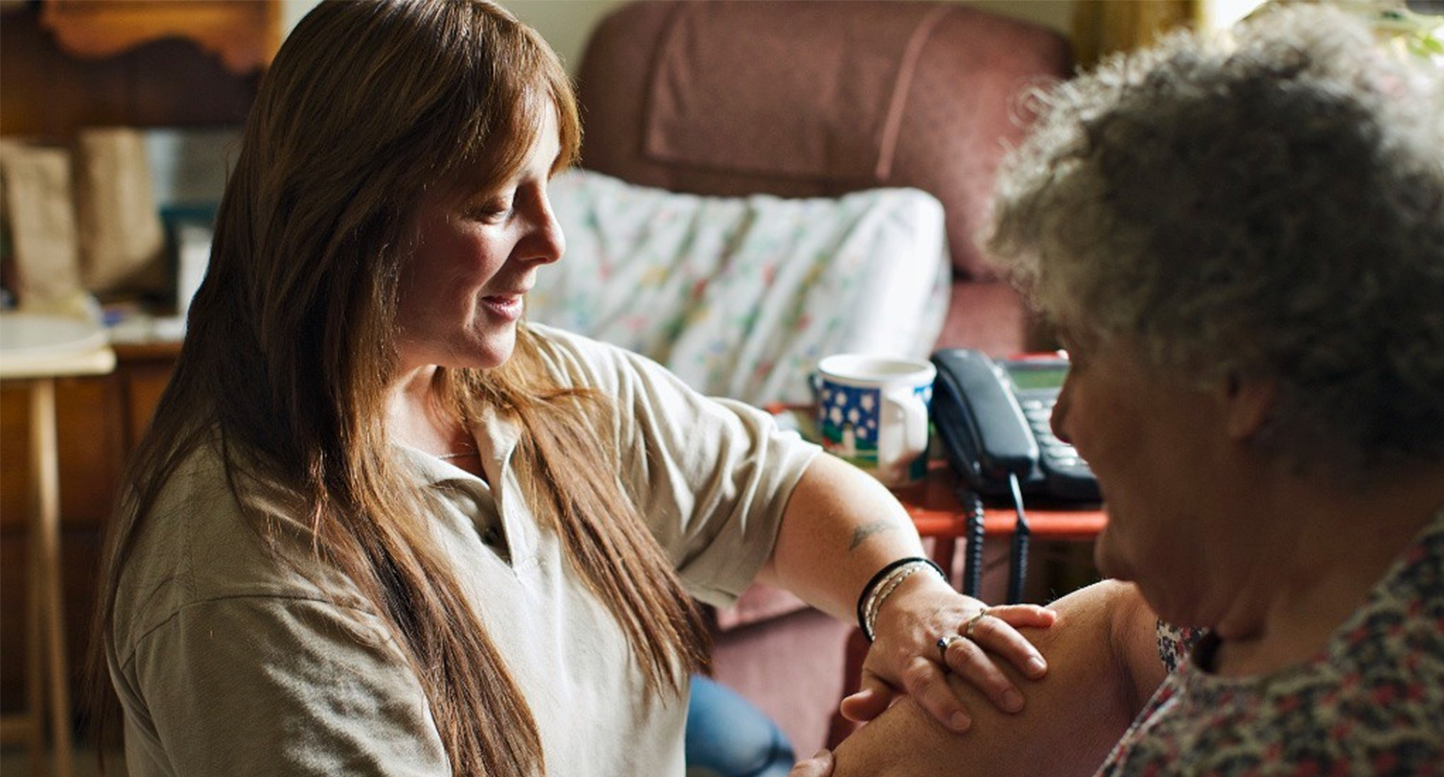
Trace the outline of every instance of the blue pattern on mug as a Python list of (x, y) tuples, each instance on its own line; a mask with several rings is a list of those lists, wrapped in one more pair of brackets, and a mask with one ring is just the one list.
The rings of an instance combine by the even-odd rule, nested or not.
[[(863, 388), (833, 383), (822, 376), (819, 394), (819, 431), (824, 448), (829, 452), (865, 469), (875, 469), (878, 465), (878, 431), (881, 409), (881, 390), (874, 387)], [(926, 455), (921, 455), (910, 465), (910, 478), (924, 477), (926, 466)], [(930, 384), (913, 388), (913, 394), (929, 407), (933, 389)]]

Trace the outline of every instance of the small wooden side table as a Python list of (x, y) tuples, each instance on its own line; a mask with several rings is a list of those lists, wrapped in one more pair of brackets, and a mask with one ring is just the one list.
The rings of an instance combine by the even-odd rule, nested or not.
[(53, 774), (68, 777), (72, 771), (71, 716), (62, 601), (59, 549), (59, 485), (55, 395), (56, 379), (63, 377), (107, 374), (115, 368), (115, 356), (98, 325), (83, 320), (22, 314), (0, 314), (0, 380), (24, 382), (30, 394), (30, 448), (33, 500), (29, 530), (31, 543), (26, 621), (27, 635), (26, 712), (0, 719), (0, 741), (25, 740), (35, 773), (43, 752), (47, 707), (53, 739)]
[[(929, 461), (927, 476), (922, 482), (892, 490), (908, 511), (920, 536), (935, 538), (934, 560), (946, 570), (951, 568), (958, 540), (966, 537), (969, 513), (960, 502), (958, 494), (958, 476), (944, 460)], [(1033, 538), (1044, 541), (1090, 542), (1107, 526), (1106, 514), (1098, 504), (1071, 504), (1055, 502), (1036, 502), (1025, 499), (1027, 522)], [(1012, 536), (1018, 522), (1013, 508), (986, 504), (984, 511), (983, 530), (989, 538)]]

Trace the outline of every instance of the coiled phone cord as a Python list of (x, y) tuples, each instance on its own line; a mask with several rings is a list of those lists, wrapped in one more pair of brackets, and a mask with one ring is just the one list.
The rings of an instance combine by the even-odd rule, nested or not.
[[(984, 506), (977, 492), (961, 486), (957, 491), (957, 496), (967, 509), (966, 530), (966, 543), (962, 584), (962, 592), (968, 596), (977, 597), (981, 588), (981, 582), (984, 566), (983, 550), (985, 537)], [(1016, 513), (1016, 523), (1010, 546), (1010, 575), (1006, 603), (1014, 604), (1022, 601), (1024, 584), (1026, 579), (1031, 529), (1024, 510), (1021, 488), (1016, 475), (1009, 473), (1009, 483)]]
[(1031, 532), (1024, 510), (1020, 485), (1016, 473), (1009, 473), (1009, 485), (1016, 512), (1016, 525), (1011, 541), (1010, 556), (1010, 577), (1008, 591), (1008, 603), (1013, 604), (1021, 602), (1023, 597), (1023, 585), (1026, 578), (1029, 545)]
[(983, 550), (985, 535), (983, 502), (977, 493), (964, 487), (959, 489), (958, 496), (967, 509), (964, 568), (963, 573), (963, 594), (977, 598), (981, 587), (984, 561)]

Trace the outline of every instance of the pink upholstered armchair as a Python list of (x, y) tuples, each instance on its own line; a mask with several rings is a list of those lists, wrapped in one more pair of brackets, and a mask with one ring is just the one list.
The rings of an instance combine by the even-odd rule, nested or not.
[[(706, 195), (832, 196), (876, 187), (915, 187), (935, 195), (943, 203), (953, 272), (948, 317), (935, 347), (971, 347), (1002, 355), (1036, 345), (1018, 295), (985, 264), (973, 239), (983, 220), (996, 166), (1006, 147), (1020, 139), (1028, 114), (1020, 95), (1033, 85), (1065, 77), (1072, 65), (1068, 45), (1059, 35), (1037, 26), (953, 3), (903, 0), (793, 1), (771, 0), (656, 0), (624, 5), (598, 25), (578, 70), (584, 127), (582, 167), (640, 185)], [(784, 597), (754, 587), (733, 610), (718, 613), (717, 677), (745, 694), (776, 719), (802, 753), (821, 745), (840, 692), (843, 648), (847, 628)]]
[(1072, 63), (1065, 39), (1042, 27), (953, 3), (900, 0), (675, 2), (661, 1), (625, 5), (597, 26), (578, 71), (585, 131), (582, 166), (637, 184), (699, 194), (736, 195), (763, 192), (781, 196), (828, 196), (873, 187), (915, 186), (936, 196), (944, 205), (954, 273), (951, 305), (938, 347), (975, 347), (998, 355), (1016, 352), (1029, 345), (1026, 319), (1016, 294), (986, 266), (973, 239), (983, 220), (995, 169), (1005, 148), (1019, 140), (1029, 115), (1019, 95), (1030, 86), (1065, 77)]

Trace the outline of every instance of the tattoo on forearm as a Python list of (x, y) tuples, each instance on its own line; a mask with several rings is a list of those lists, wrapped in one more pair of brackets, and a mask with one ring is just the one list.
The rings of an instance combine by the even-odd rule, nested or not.
[(876, 534), (896, 528), (893, 522), (888, 520), (879, 520), (857, 527), (854, 531), (853, 538), (848, 550), (850, 551), (854, 550), (870, 537)]

